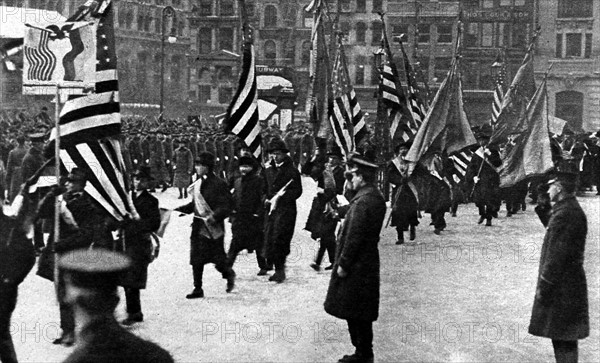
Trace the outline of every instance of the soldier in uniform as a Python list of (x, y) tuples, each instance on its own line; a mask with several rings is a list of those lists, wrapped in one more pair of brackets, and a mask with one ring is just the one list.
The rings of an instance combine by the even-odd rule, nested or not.
[(65, 282), (65, 302), (69, 304), (75, 313), (75, 318), (79, 328), (77, 332), (77, 346), (64, 361), (68, 363), (99, 362), (121, 362), (170, 363), (174, 361), (169, 353), (154, 343), (142, 339), (129, 332), (120, 326), (115, 319), (114, 313), (119, 301), (117, 286), (120, 277), (132, 266), (129, 257), (119, 253), (105, 250), (90, 251), (86, 249), (79, 249), (60, 257), (57, 262), (59, 269), (63, 271)]
[(8, 201), (12, 202), (17, 195), (21, 187), (23, 181), (21, 171), (23, 159), (27, 153), (27, 149), (25, 145), (25, 137), (21, 135), (16, 138), (18, 144), (9, 152), (8, 157), (6, 175), (6, 185), (8, 189)]
[(173, 141), (170, 135), (166, 134), (164, 138), (162, 145), (164, 153), (166, 172), (167, 181), (171, 186), (173, 182), (173, 167), (172, 169), (174, 146)]
[[(43, 165), (45, 161), (43, 154), (43, 149), (45, 134), (40, 132), (28, 135), (32, 143), (23, 160), (21, 168), (21, 180), (25, 181), (32, 177)], [(34, 244), (36, 249), (40, 250), (44, 248), (43, 221), (38, 221), (34, 227)], [(31, 196), (33, 203), (38, 203), (39, 199), (38, 193)]]
[[(60, 237), (57, 243), (54, 243), (54, 233), (51, 232), (48, 245), (42, 254), (56, 253), (50, 256), (54, 261), (74, 250), (80, 248), (96, 247), (109, 249), (113, 249), (113, 241), (110, 228), (113, 222), (112, 218), (98, 206), (84, 190), (87, 180), (85, 172), (78, 168), (73, 168), (67, 178), (64, 187), (55, 186), (40, 202), (38, 210), (38, 218), (54, 219), (55, 201), (57, 197), (61, 205), (60, 212)], [(65, 300), (65, 284), (64, 271), (57, 269), (48, 272), (42, 269), (55, 267), (40, 265), (39, 275), (44, 277), (53, 276), (59, 303), (62, 335), (52, 343), (68, 346), (74, 344), (74, 337), (75, 323), (72, 308)]]
[(373, 321), (377, 320), (379, 311), (380, 279), (380, 261), (378, 247), (379, 238), (386, 211), (385, 200), (375, 185), (377, 178), (377, 164), (361, 157), (351, 158), (352, 166), (352, 185), (356, 193), (349, 205), (337, 240), (335, 260), (324, 306), (327, 313), (340, 319), (346, 320), (352, 343), (356, 349), (354, 354), (344, 356), (338, 362), (373, 362)]
[(140, 143), (140, 137), (137, 133), (136, 135), (134, 135), (129, 144), (129, 148), (130, 154), (132, 161), (132, 167), (135, 169), (144, 164), (143, 160), (144, 160)]
[(271, 156), (271, 161), (266, 171), (267, 189), (267, 197), (266, 206), (267, 212), (265, 234), (265, 255), (268, 261), (272, 262), (275, 267), (275, 272), (268, 280), (280, 283), (286, 279), (285, 268), (286, 259), (290, 252), (291, 242), (294, 232), (297, 213), (296, 200), (302, 195), (302, 187), (300, 174), (287, 154), (289, 150), (283, 140), (275, 138), (268, 144), (267, 153)]
[(134, 206), (140, 218), (127, 220), (123, 223), (124, 237), (123, 251), (132, 261), (131, 266), (119, 284), (124, 287), (126, 300), (128, 317), (121, 322), (125, 325), (129, 325), (143, 321), (143, 316), (140, 297), (140, 289), (145, 289), (147, 284), (148, 266), (155, 257), (156, 248), (154, 248), (150, 234), (158, 229), (160, 225), (160, 213), (158, 200), (147, 191), (148, 186), (152, 178), (148, 167), (142, 167), (133, 174), (133, 185), (132, 198)]
[(552, 339), (556, 362), (578, 362), (578, 340), (589, 337), (589, 321), (587, 283), (583, 264), (587, 230), (587, 218), (575, 196), (577, 188), (577, 164), (562, 163), (557, 166), (554, 179), (550, 180), (547, 195), (539, 196), (536, 210), (546, 229), (541, 252), (537, 285), (529, 329), (529, 334)]
[(230, 215), (232, 206), (231, 196), (226, 183), (214, 174), (215, 156), (208, 152), (202, 152), (195, 161), (195, 167), (198, 179), (193, 185), (192, 194), (193, 198), (191, 202), (174, 210), (188, 214), (194, 214), (190, 239), (190, 263), (193, 269), (194, 287), (193, 291), (185, 297), (189, 299), (204, 298), (202, 284), (204, 265), (210, 263), (214, 263), (216, 268), (227, 281), (226, 292), (231, 292), (235, 284), (235, 273), (227, 263), (224, 247), (224, 219)]

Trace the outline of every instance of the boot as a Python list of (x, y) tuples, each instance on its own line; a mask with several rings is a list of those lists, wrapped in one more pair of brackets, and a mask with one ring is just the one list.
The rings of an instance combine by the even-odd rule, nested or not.
[(193, 299), (200, 298), (204, 298), (204, 293), (202, 288), (194, 288), (194, 289), (191, 294), (186, 295), (186, 299)]
[(396, 245), (400, 245), (404, 244), (404, 236), (402, 232), (399, 232), (398, 235), (398, 240), (396, 241)]
[(480, 224), (482, 224), (485, 219), (485, 218), (484, 216), (480, 216), (480, 217), (477, 223)]
[(236, 273), (232, 270), (231, 270), (227, 278), (226, 292), (229, 293), (234, 289), (235, 285)]
[(269, 279), (269, 281), (274, 281), (278, 283), (282, 283), (286, 279), (285, 270), (276, 270), (276, 271)]
[(492, 219), (490, 218), (488, 218), (486, 222), (485, 226), (492, 226)]
[(416, 238), (416, 229), (414, 225), (411, 225), (410, 228), (410, 237), (409, 237), (411, 241), (415, 240)]
[(310, 264), (310, 267), (314, 270), (318, 272), (321, 270), (320, 264), (319, 266), (316, 262), (314, 262)]
[(143, 322), (143, 315), (140, 311), (139, 313), (131, 314), (129, 314), (127, 318), (122, 321), (121, 320), (121, 324), (126, 326), (130, 326), (134, 324), (139, 322)]

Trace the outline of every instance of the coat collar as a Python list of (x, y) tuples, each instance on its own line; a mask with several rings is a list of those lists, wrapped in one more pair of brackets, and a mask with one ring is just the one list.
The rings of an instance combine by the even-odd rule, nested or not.
[(357, 191), (357, 193), (352, 199), (350, 202), (351, 203), (356, 200), (357, 200), (366, 195), (371, 194), (378, 191), (374, 184), (368, 184), (363, 187)]
[(555, 213), (560, 210), (567, 208), (572, 205), (577, 204), (578, 204), (577, 200), (575, 196), (569, 196), (555, 203), (552, 208), (552, 212)]

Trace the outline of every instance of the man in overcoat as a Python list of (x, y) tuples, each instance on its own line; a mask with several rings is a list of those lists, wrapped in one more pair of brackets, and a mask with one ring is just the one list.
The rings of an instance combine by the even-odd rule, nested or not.
[(373, 321), (377, 321), (379, 310), (380, 282), (380, 261), (378, 247), (379, 238), (386, 211), (385, 199), (375, 185), (377, 176), (377, 166), (373, 161), (354, 156), (352, 160), (352, 187), (357, 191), (350, 203), (337, 240), (335, 261), (324, 306), (326, 313), (347, 321), (352, 344), (356, 349), (355, 354), (343, 356), (338, 362), (373, 362)]
[[(21, 180), (26, 181), (34, 175), (43, 165), (45, 161), (43, 153), (43, 149), (45, 134), (41, 132), (28, 135), (32, 145), (27, 152), (22, 162), (21, 171)], [(39, 251), (45, 247), (43, 232), (43, 221), (38, 221), (34, 227), (34, 245)], [(40, 198), (37, 192), (30, 196), (34, 203), (38, 203)]]
[[(551, 208), (538, 205), (535, 210), (546, 227), (546, 231), (541, 252), (538, 279), (529, 330), (530, 334), (552, 339), (556, 362), (576, 362), (578, 358), (578, 340), (589, 336), (589, 323), (588, 300), (586, 276), (583, 266), (587, 227), (587, 219), (575, 196), (577, 185), (577, 165), (558, 164), (555, 178), (549, 182), (548, 198), (553, 203)], [(542, 214), (543, 209), (549, 212), (547, 217)]]
[(137, 322), (143, 322), (143, 316), (140, 297), (140, 289), (146, 289), (148, 270), (148, 266), (154, 259), (154, 251), (151, 234), (160, 227), (160, 213), (158, 200), (147, 191), (152, 178), (149, 167), (142, 167), (133, 174), (133, 183), (132, 200), (140, 218), (135, 220), (127, 220), (124, 224), (123, 252), (132, 260), (131, 266), (120, 282), (120, 285), (124, 287), (128, 317), (121, 322), (125, 325), (132, 325)]
[(194, 287), (193, 291), (185, 297), (188, 299), (203, 298), (204, 294), (202, 284), (204, 265), (210, 263), (214, 263), (216, 268), (227, 281), (226, 292), (232, 292), (235, 282), (235, 271), (228, 265), (224, 248), (224, 220), (230, 215), (232, 206), (232, 199), (226, 182), (215, 175), (214, 170), (216, 161), (214, 154), (207, 152), (201, 152), (195, 162), (195, 167), (198, 178), (191, 187), (193, 198), (191, 202), (174, 210), (188, 214), (194, 214), (190, 239), (190, 263), (193, 269)]
[(284, 141), (278, 138), (274, 138), (267, 147), (267, 152), (271, 158), (271, 162), (266, 170), (267, 186), (265, 241), (265, 255), (268, 261), (273, 263), (275, 267), (275, 272), (268, 280), (280, 283), (286, 279), (285, 268), (286, 259), (290, 252), (291, 241), (294, 233), (297, 211), (296, 200), (302, 195), (302, 187), (300, 173), (294, 166), (291, 158), (287, 155), (289, 151)]
[(186, 146), (186, 141), (179, 141), (174, 144), (178, 145), (174, 153), (174, 158), (173, 162), (174, 172), (173, 185), (178, 189), (179, 193), (178, 199), (187, 199), (188, 194), (187, 189), (190, 183), (192, 172), (193, 174), (194, 162), (192, 153)]

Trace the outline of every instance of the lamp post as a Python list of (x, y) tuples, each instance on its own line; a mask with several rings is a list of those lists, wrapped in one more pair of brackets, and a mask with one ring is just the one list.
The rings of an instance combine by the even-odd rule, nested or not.
[[(159, 116), (159, 121), (161, 124), (163, 120), (164, 102), (164, 60), (165, 54), (164, 49), (165, 43), (165, 39), (166, 17), (172, 17), (174, 23), (175, 19), (175, 9), (171, 6), (166, 6), (162, 9), (161, 20), (161, 43), (160, 52), (161, 56), (160, 61), (160, 93)], [(176, 39), (174, 26), (173, 28), (172, 26), (170, 34), (167, 40), (171, 43), (175, 43)]]

